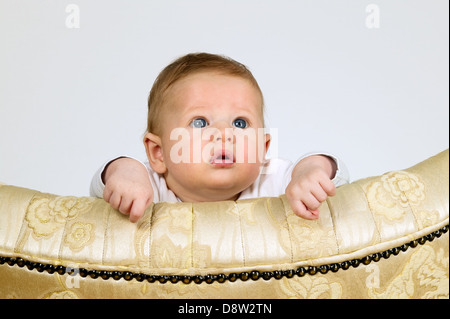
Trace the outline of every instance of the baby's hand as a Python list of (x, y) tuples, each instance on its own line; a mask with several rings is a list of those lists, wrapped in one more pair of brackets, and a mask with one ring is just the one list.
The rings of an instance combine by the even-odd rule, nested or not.
[(103, 196), (104, 200), (110, 204), (114, 209), (118, 209), (122, 214), (129, 215), (130, 222), (137, 222), (153, 201), (153, 189), (146, 168), (139, 162), (130, 158), (119, 158), (109, 164), (105, 170), (103, 178), (105, 185)]
[(336, 164), (332, 159), (322, 155), (312, 155), (300, 161), (295, 167), (292, 173), (291, 181), (287, 187), (285, 192), (288, 200), (294, 213), (299, 216), (306, 219), (318, 219), (319, 215), (319, 207), (324, 200), (329, 196), (333, 196), (336, 192), (336, 188), (332, 180), (336, 172)]

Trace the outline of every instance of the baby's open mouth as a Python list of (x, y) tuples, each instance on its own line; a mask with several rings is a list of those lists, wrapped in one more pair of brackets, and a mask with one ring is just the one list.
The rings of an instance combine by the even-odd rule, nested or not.
[(210, 164), (221, 166), (229, 166), (233, 164), (234, 164), (234, 157), (233, 152), (232, 152), (228, 150), (216, 150), (210, 160)]

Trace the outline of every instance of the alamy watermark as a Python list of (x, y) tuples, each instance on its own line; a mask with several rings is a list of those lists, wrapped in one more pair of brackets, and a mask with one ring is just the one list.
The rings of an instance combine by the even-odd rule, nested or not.
[(365, 270), (369, 273), (366, 279), (365, 283), (367, 288), (372, 289), (376, 289), (380, 287), (380, 269), (378, 265), (374, 264), (370, 264), (366, 266)]
[[(175, 141), (170, 150), (170, 158), (173, 163), (205, 163), (227, 165), (246, 163), (264, 163), (268, 149), (268, 139), (267, 134), (270, 134), (270, 157), (277, 157), (278, 153), (278, 130), (274, 128), (269, 129), (261, 128), (249, 128), (245, 129), (227, 128), (223, 130), (213, 127), (195, 128), (191, 129), (183, 128), (176, 128), (171, 131), (170, 140)], [(271, 172), (263, 169), (262, 173), (267, 174)]]
[(65, 9), (65, 12), (68, 13), (65, 20), (65, 26), (70, 29), (76, 29), (80, 28), (80, 9), (78, 5), (74, 4), (68, 4)]
[(368, 29), (379, 29), (380, 27), (380, 9), (378, 5), (376, 4), (370, 4), (366, 6), (365, 10), (368, 15), (367, 15), (365, 20), (365, 24)]
[(80, 270), (78, 267), (72, 266), (67, 266), (66, 269), (66, 274), (68, 275), (66, 278), (65, 282), (66, 288), (71, 289), (76, 288), (80, 288), (80, 275), (79, 277)]

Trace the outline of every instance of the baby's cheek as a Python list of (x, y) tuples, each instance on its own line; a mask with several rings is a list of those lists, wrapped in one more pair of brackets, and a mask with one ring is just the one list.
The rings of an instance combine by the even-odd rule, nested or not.
[(259, 147), (258, 146), (256, 137), (250, 129), (244, 133), (238, 134), (235, 135), (235, 145), (234, 150), (237, 163), (256, 163), (260, 162), (259, 160), (258, 151)]
[(246, 162), (251, 163), (259, 164), (264, 162), (265, 160), (266, 151), (265, 146), (265, 142), (263, 139), (259, 139), (255, 138), (256, 139), (249, 139), (246, 144), (246, 151), (247, 149), (246, 158)]
[(252, 185), (253, 184), (260, 174), (261, 170), (261, 165), (258, 163), (244, 163), (242, 164), (236, 164), (243, 166), (241, 170), (242, 175), (246, 177), (248, 186)]

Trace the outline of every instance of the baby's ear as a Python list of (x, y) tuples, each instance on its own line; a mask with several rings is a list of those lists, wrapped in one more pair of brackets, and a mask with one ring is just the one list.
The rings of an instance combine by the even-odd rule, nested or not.
[(268, 134), (265, 134), (265, 148), (266, 154), (268, 150), (270, 145), (271, 141), (272, 138), (270, 134), (266, 133)]
[(165, 164), (161, 144), (161, 138), (154, 134), (150, 133), (146, 133), (143, 140), (146, 150), (147, 157), (150, 165), (152, 169), (156, 172), (160, 174), (164, 174), (166, 172), (167, 168)]
[(259, 159), (261, 160), (265, 160), (267, 155), (268, 150), (271, 143), (272, 138), (270, 134), (266, 133), (264, 136), (262, 141), (258, 141), (259, 147), (264, 147), (263, 153), (257, 155), (263, 157)]

